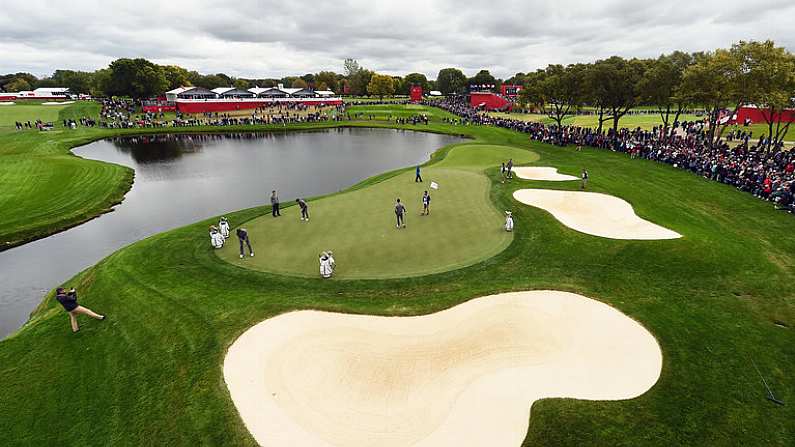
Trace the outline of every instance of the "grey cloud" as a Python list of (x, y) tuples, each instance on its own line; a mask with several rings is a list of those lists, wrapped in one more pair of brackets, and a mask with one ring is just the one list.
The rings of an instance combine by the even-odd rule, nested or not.
[(792, 50), (795, 43), (789, 18), (795, 13), (795, 5), (789, 0), (763, 0), (752, 4), (738, 0), (669, 1), (627, 0), (492, 1), (484, 2), (441, 0), (366, 1), (360, 0), (290, 4), (268, 0), (239, 0), (233, 3), (204, 0), (146, 0), (107, 2), (95, 0), (72, 0), (66, 8), (63, 2), (51, 0), (5, 0), (0, 21), (0, 72), (31, 71), (45, 75), (57, 68), (96, 69), (119, 57), (147, 57), (159, 63), (170, 63), (205, 72), (221, 72), (248, 77), (272, 77), (325, 70), (341, 71), (344, 57), (355, 57), (367, 68), (392, 74), (420, 71), (433, 78), (441, 67), (460, 67), (469, 75), (484, 67), (501, 78), (533, 70), (551, 63), (587, 62), (617, 54), (627, 57), (652, 57), (677, 49), (692, 51), (726, 47), (738, 40), (770, 38)]

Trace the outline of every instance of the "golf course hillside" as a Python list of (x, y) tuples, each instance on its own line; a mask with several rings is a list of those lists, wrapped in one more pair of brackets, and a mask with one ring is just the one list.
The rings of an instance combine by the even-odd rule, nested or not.
[[(416, 182), (414, 169), (399, 173), (384, 180), (349, 192), (309, 202), (310, 221), (299, 221), (299, 208), (295, 206), (285, 209), (282, 218), (265, 216), (238, 225), (247, 229), (252, 240), (255, 253), (260, 252), (263, 256), (239, 258), (236, 244), (227, 244), (218, 253), (225, 260), (250, 269), (304, 276), (317, 277), (317, 257), (320, 252), (332, 250), (338, 266), (334, 273), (336, 278), (382, 278), (425, 275), (460, 268), (491, 257), (505, 249), (512, 239), (512, 234), (503, 229), (504, 213), (496, 208), (490, 197), (490, 185), (484, 171), (510, 159), (517, 163), (529, 163), (539, 158), (533, 152), (513, 147), (482, 144), (464, 144), (453, 147), (443, 160), (420, 170), (424, 182)], [(398, 197), (407, 207), (406, 228), (396, 228), (393, 206)], [(422, 216), (422, 197), (425, 190), (431, 194), (430, 214)], [(428, 186), (433, 182), (441, 186), (437, 190)]]
[[(4, 130), (0, 136), (1, 238), (9, 242), (55, 232), (104, 211), (130, 188), (132, 170), (68, 154), (72, 146), (107, 137), (162, 133), (276, 133), (347, 127), (395, 128), (467, 137), (467, 142), (439, 148), (421, 168), (423, 183), (414, 183), (414, 164), (379, 174), (341, 191), (334, 189), (307, 199), (311, 221), (302, 221), (293, 197), (283, 197), (282, 217), (271, 218), (270, 183), (263, 179), (260, 205), (206, 216), (193, 223), (156, 234), (145, 234), (59, 284), (76, 290), (81, 305), (107, 317), (103, 320), (79, 316), (80, 331), (72, 333), (69, 317), (50, 287), (26, 324), (0, 342), (0, 430), (3, 446), (267, 446), (273, 418), (255, 426), (258, 407), (239, 406), (241, 395), (262, 396), (278, 416), (303, 423), (278, 427), (290, 436), (292, 426), (309, 427), (302, 435), (323, 435), (335, 445), (403, 445), (402, 440), (451, 439), (476, 445), (568, 446), (792, 446), (795, 429), (795, 218), (745, 192), (668, 165), (592, 147), (558, 146), (531, 140), (526, 133), (484, 125), (451, 123), (447, 112), (428, 106), (389, 106), (409, 117), (428, 114), (429, 124), (400, 124), (386, 116), (369, 119), (385, 106), (350, 106), (340, 121), (287, 124), (36, 131)], [(516, 165), (551, 168), (573, 177), (586, 168), (590, 176), (585, 192), (607, 195), (631, 206), (631, 215), (682, 237), (642, 240), (604, 237), (579, 231), (518, 190), (582, 191), (580, 180), (503, 179), (499, 165), (511, 158)], [(223, 249), (212, 248), (207, 229), (223, 216), (231, 222), (231, 235)], [(318, 253), (333, 249), (338, 268), (330, 281), (318, 275)], [(256, 256), (239, 259), (235, 229), (247, 228)], [(241, 351), (257, 328), (285, 337)], [(408, 212), (405, 229), (395, 229), (394, 200), (404, 199)], [(420, 196), (427, 188), (432, 196), (429, 216), (420, 216)], [(506, 209), (512, 211), (515, 227), (510, 234), (503, 230)], [(203, 176), (193, 176), (187, 186), (200, 195)], [(227, 364), (228, 355), (252, 367), (243, 371)], [(495, 433), (492, 444), (467, 435)], [(0, 253), (11, 261), (23, 246)], [(391, 327), (378, 325), (382, 317), (395, 317)], [(325, 329), (333, 326), (342, 336), (328, 338)], [(69, 251), (57, 254), (64, 264), (72, 262)], [(332, 396), (342, 396), (349, 407), (337, 406)], [(769, 400), (766, 385), (785, 406)], [(320, 320), (301, 327), (305, 315)], [(43, 257), (55, 254), (32, 244)], [(156, 218), (142, 208), (139, 219)], [(277, 358), (257, 356), (277, 349)], [(373, 437), (362, 436), (359, 426), (372, 431)]]

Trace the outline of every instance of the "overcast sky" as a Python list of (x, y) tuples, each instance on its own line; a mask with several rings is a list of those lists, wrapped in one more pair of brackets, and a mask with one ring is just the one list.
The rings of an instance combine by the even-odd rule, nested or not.
[(556, 63), (586, 62), (616, 54), (627, 57), (651, 57), (677, 49), (692, 51), (727, 47), (738, 40), (770, 40), (795, 51), (795, 0), (675, 0), (552, 0), (500, 1), (434, 0), (416, 1), (350, 0), (300, 2), (256, 0), (217, 1), (159, 0), (59, 0), (1, 0), (0, 5), (0, 73), (25, 71), (44, 76), (57, 69), (95, 70), (120, 57), (143, 57), (161, 64), (174, 64), (204, 73), (224, 73), (245, 78), (272, 78), (325, 70), (341, 72), (343, 59), (353, 57), (364, 67), (383, 73), (401, 75), (416, 71), (434, 78), (441, 67), (459, 67), (470, 76), (483, 67), (500, 78)]

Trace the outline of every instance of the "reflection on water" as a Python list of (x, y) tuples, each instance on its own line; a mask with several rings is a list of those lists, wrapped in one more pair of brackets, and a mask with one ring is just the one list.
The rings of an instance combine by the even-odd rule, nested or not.
[(0, 253), (0, 337), (7, 335), (21, 325), (46, 292), (124, 245), (163, 231), (226, 212), (268, 203), (271, 190), (278, 189), (283, 203), (299, 196), (312, 196), (338, 191), (376, 174), (426, 161), (431, 153), (442, 146), (460, 141), (454, 137), (426, 133), (380, 129), (334, 129), (308, 132), (248, 133), (140, 136), (99, 141), (74, 150), (79, 156), (128, 166), (136, 170), (135, 185), (116, 210), (68, 231)]

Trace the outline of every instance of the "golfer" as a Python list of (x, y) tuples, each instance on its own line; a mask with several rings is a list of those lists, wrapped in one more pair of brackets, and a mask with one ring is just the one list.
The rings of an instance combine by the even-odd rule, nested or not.
[(418, 182), (423, 182), (421, 175), (421, 170), (419, 165), (416, 166), (415, 179), (415, 183)]
[(71, 288), (67, 294), (64, 288), (57, 288), (55, 299), (62, 305), (66, 312), (68, 312), (73, 332), (79, 332), (79, 326), (76, 318), (78, 314), (83, 314), (99, 320), (103, 320), (107, 317), (98, 314), (89, 309), (79, 305), (77, 301), (77, 294), (75, 289)]
[(428, 192), (429, 191), (425, 190), (423, 195), (422, 200), (423, 211), (421, 215), (429, 215), (429, 207), (431, 199), (431, 197)]
[(507, 179), (512, 179), (513, 173), (512, 175), (513, 162), (510, 158), (506, 165), (506, 175)]
[(585, 190), (586, 189), (589, 177), (588, 171), (584, 168), (583, 167), (581, 174), (581, 190)]
[(244, 258), (244, 242), (248, 249), (251, 257), (253, 257), (254, 253), (250, 243), (250, 240), (246, 228), (238, 228), (236, 231), (236, 235), (239, 241), (240, 259)]
[(226, 217), (222, 217), (219, 222), (219, 230), (221, 234), (225, 239), (230, 237), (230, 226)]
[(275, 217), (280, 216), (280, 212), (278, 195), (276, 190), (273, 190), (272, 193), (270, 200), (272, 205), (272, 216)]
[(396, 228), (400, 229), (401, 227), (404, 228), (406, 227), (404, 217), (406, 210), (405, 206), (401, 203), (400, 198), (397, 198), (395, 206), (396, 222), (397, 220)]
[(298, 198), (300, 199), (296, 199), (296, 203), (299, 205), (301, 213), (301, 221), (308, 221), (309, 219), (308, 206), (305, 200)]

